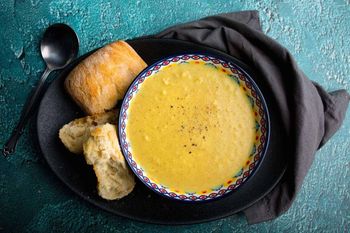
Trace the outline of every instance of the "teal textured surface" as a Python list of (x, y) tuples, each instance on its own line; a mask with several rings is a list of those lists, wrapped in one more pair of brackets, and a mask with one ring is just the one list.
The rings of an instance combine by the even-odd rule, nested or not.
[[(343, 88), (350, 92), (350, 0), (338, 1), (249, 1), (200, 0), (186, 1), (113, 1), (91, 0), (80, 1), (58, 0), (54, 1), (34, 0), (0, 1), (0, 19), (1, 23), (0, 40), (0, 145), (4, 143), (17, 121), (23, 105), (31, 89), (37, 81), (44, 69), (44, 64), (41, 59), (38, 45), (42, 34), (46, 27), (52, 23), (63, 22), (72, 26), (80, 36), (80, 55), (116, 39), (125, 39), (157, 32), (171, 25), (184, 22), (219, 13), (252, 9), (259, 10), (264, 32), (288, 48), (295, 57), (299, 65), (308, 76), (330, 91), (336, 89)], [(349, 110), (343, 125), (338, 132), (318, 153), (301, 190), (291, 209), (275, 221), (248, 226), (243, 215), (239, 214), (225, 219), (197, 225), (175, 227), (144, 224), (119, 217), (105, 212), (83, 201), (54, 176), (46, 164), (35, 144), (36, 132), (32, 125), (27, 128), (19, 143), (16, 154), (6, 159), (0, 158), (0, 232), (97, 232), (253, 232), (350, 232), (350, 118)]]

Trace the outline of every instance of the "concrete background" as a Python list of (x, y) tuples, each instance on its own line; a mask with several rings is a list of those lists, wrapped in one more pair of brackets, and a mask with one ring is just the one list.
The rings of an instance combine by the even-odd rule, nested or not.
[[(318, 82), (328, 90), (343, 88), (350, 91), (350, 0), (280, 1), (248, 1), (200, 0), (186, 1), (174, 0), (170, 1), (156, 0), (152, 1), (52, 0), (0, 0), (0, 11), (0, 145), (4, 143), (14, 126), (29, 92), (40, 76), (44, 68), (39, 52), (38, 45), (42, 32), (50, 23), (63, 22), (70, 24), (79, 35), (81, 44), (80, 55), (113, 40), (131, 38), (142, 35), (154, 33), (171, 25), (196, 19), (218, 13), (254, 9), (259, 10), (264, 32), (288, 48), (295, 57), (299, 65), (311, 79)], [(276, 220), (251, 226), (247, 225), (244, 216), (239, 214), (225, 219), (198, 225), (170, 227), (144, 224), (128, 220), (105, 212), (83, 201), (58, 180), (48, 167), (34, 144), (35, 130), (27, 128), (19, 143), (16, 154), (6, 159), (0, 157), (0, 232), (135, 232), (314, 232), (350, 232), (350, 226), (350, 136), (350, 116), (349, 110), (344, 124), (336, 135), (319, 151), (302, 188), (295, 202), (289, 211)]]

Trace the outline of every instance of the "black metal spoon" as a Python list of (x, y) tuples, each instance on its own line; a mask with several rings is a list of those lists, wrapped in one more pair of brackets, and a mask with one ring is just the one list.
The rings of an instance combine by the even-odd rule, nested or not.
[(45, 30), (40, 47), (42, 56), (46, 64), (46, 68), (32, 94), (26, 103), (22, 111), (19, 122), (13, 131), (9, 139), (3, 148), (2, 152), (5, 157), (14, 152), (19, 138), (22, 134), (26, 124), (32, 115), (33, 111), (37, 106), (38, 100), (44, 86), (44, 84), (47, 78), (52, 71), (64, 68), (66, 66), (77, 56), (79, 48), (79, 41), (76, 34), (72, 28), (65, 24), (53, 24)]

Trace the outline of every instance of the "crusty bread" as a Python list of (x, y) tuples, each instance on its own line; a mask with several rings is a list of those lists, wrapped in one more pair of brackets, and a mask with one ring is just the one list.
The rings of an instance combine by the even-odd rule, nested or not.
[(129, 194), (133, 189), (135, 185), (134, 176), (128, 167), (120, 149), (115, 126), (107, 123), (107, 124), (98, 126), (91, 130), (91, 136), (84, 144), (84, 153), (86, 161), (89, 165), (93, 165), (93, 168), (97, 177), (98, 184), (97, 185), (98, 192), (101, 197), (108, 200), (112, 200), (119, 199)]
[(74, 120), (67, 124), (62, 127), (59, 132), (59, 137), (68, 150), (74, 153), (79, 154), (83, 154), (83, 144), (90, 136), (90, 130), (94, 127), (107, 123), (116, 124), (118, 116), (119, 110), (115, 109), (108, 112), (85, 117)]
[(122, 99), (128, 87), (135, 78), (147, 65), (142, 59), (134, 50), (130, 45), (123, 41), (116, 41), (98, 50), (81, 62), (70, 72), (65, 81), (65, 87), (68, 92), (76, 103), (89, 115), (100, 113), (113, 108), (116, 105), (117, 101)]

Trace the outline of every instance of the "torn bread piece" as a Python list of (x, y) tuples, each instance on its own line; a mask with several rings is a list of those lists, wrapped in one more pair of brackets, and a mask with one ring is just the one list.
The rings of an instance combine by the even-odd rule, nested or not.
[(104, 113), (102, 113), (73, 120), (67, 124), (62, 127), (59, 132), (59, 137), (67, 149), (73, 153), (78, 154), (83, 154), (83, 144), (90, 136), (90, 130), (95, 127), (107, 123), (116, 124), (118, 119), (119, 109), (115, 109)]
[(89, 139), (83, 145), (86, 162), (90, 165), (92, 165), (96, 175), (98, 184), (97, 185), (98, 192), (101, 197), (108, 200), (112, 200), (119, 199), (129, 194), (133, 189), (135, 185), (134, 177), (123, 156), (120, 149), (115, 125), (108, 124), (97, 126), (91, 130)]

